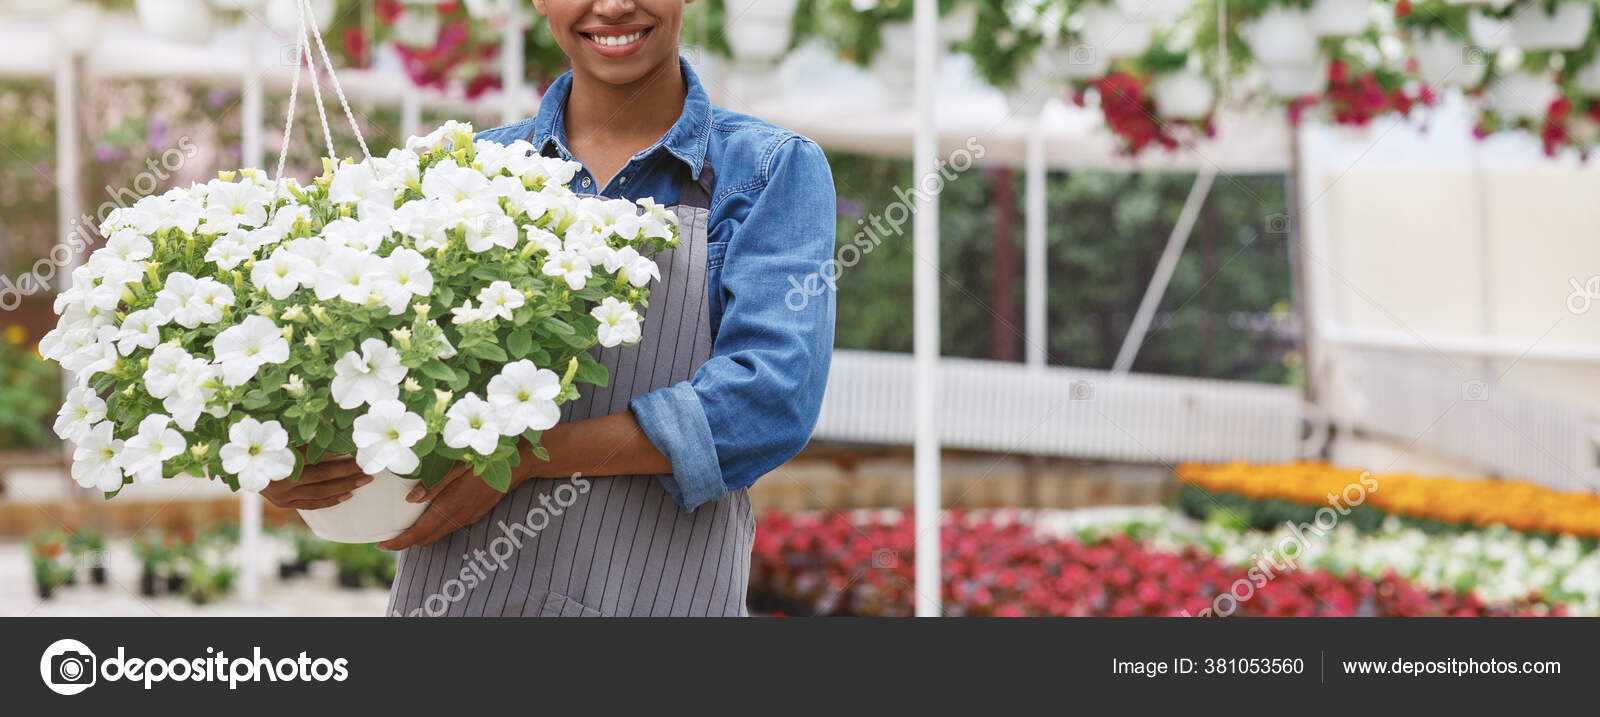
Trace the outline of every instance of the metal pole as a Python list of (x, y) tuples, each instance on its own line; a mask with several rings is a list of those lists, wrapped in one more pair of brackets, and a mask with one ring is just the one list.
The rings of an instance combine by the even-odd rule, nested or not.
[(1165, 248), (1112, 368), (1113, 374), (1125, 374), (1130, 370), (1149, 328), (1160, 301), (1169, 283), (1216, 175), (1215, 166), (1208, 166), (1198, 175), (1171, 233)]
[[(246, 34), (246, 58), (241, 103), (241, 157), (243, 168), (264, 168), (263, 124), (263, 83), (257, 63), (257, 34), (254, 27), (247, 24), (243, 28)], [(263, 500), (257, 492), (245, 491), (239, 494), (240, 506), (240, 595), (245, 602), (259, 601), (262, 579), (260, 564), (263, 515)]]
[(421, 91), (407, 78), (402, 80), (405, 84), (401, 96), (401, 135), (408, 138), (422, 134), (422, 109), (423, 111)]
[(1032, 120), (1027, 139), (1025, 174), (1025, 281), (1026, 285), (1025, 306), (1025, 354), (1027, 367), (1038, 369), (1045, 367), (1048, 346), (1047, 329), (1046, 176), (1046, 152), (1042, 112)]
[[(98, 229), (94, 222), (84, 218), (82, 192), (80, 143), (77, 116), (79, 75), (82, 65), (82, 56), (72, 51), (64, 51), (56, 58), (54, 82), (55, 131), (57, 183), (57, 242), (65, 244), (75, 231), (89, 236)], [(75, 252), (68, 251), (66, 265), (59, 267), (53, 281), (60, 291), (69, 288), (70, 274), (84, 259)], [(69, 487), (69, 494), (78, 500), (85, 500), (87, 491), (81, 490), (64, 470), (61, 477)], [(72, 373), (63, 371), (61, 385), (62, 401), (75, 381)], [(63, 444), (63, 464), (68, 466), (75, 446), (69, 441)], [(43, 292), (47, 287), (39, 286), (34, 289)]]
[(502, 36), (501, 59), (502, 88), (504, 104), (502, 108), (502, 123), (510, 124), (523, 118), (524, 108), (522, 101), (523, 83), (523, 66), (524, 42), (522, 12), (518, 3), (508, 3)]
[(924, 179), (935, 177), (938, 142), (933, 93), (937, 46), (936, 41), (937, 4), (935, 0), (915, 0), (915, 105), (914, 174), (916, 205), (914, 228), (914, 313), (915, 443), (914, 447), (916, 548), (915, 557), (916, 616), (932, 617), (941, 615), (942, 585), (940, 563), (940, 451), (939, 312), (939, 235), (937, 195), (923, 191)]

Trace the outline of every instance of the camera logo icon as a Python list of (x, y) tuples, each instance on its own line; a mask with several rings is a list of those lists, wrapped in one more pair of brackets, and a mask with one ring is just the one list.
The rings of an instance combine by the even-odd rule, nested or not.
[(71, 639), (61, 639), (50, 645), (43, 653), (40, 663), (41, 676), (47, 687), (58, 694), (67, 695), (78, 694), (96, 683), (98, 662), (94, 654), (83, 642)]

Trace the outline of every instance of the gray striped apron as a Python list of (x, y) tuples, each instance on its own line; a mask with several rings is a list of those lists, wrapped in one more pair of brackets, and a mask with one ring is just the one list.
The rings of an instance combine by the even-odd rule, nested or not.
[[(501, 500), (485, 518), (430, 545), (402, 550), (389, 604), (390, 616), (744, 616), (755, 525), (747, 490), (739, 489), (690, 513), (677, 506), (655, 476), (584, 477), (529, 480)], [(653, 289), (640, 344), (631, 347), (593, 350), (611, 376), (607, 387), (584, 386), (583, 395), (562, 408), (563, 422), (624, 412), (634, 397), (690, 379), (712, 353), (707, 300), (707, 239), (713, 170), (706, 164), (698, 182), (688, 182), (675, 210), (680, 222), (680, 247), (656, 255), (662, 279)]]

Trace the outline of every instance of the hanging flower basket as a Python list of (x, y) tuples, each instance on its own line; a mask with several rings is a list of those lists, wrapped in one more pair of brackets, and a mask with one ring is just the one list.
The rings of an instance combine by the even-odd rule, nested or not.
[(938, 21), (938, 37), (941, 44), (946, 47), (966, 42), (973, 36), (976, 31), (978, 22), (978, 6), (972, 2), (962, 2), (951, 8), (948, 13), (940, 17)]
[(1469, 36), (1474, 44), (1489, 50), (1496, 50), (1510, 47), (1513, 43), (1513, 33), (1508, 20), (1487, 14), (1483, 9), (1474, 9), (1468, 16), (1467, 28)]
[(1282, 99), (1293, 99), (1319, 95), (1325, 91), (1328, 83), (1328, 70), (1329, 64), (1327, 58), (1318, 58), (1308, 63), (1295, 65), (1264, 65), (1260, 68), (1265, 88), (1272, 96)]
[(1488, 86), (1484, 97), (1489, 107), (1498, 115), (1511, 121), (1536, 120), (1544, 118), (1552, 105), (1560, 96), (1560, 89), (1547, 72), (1514, 71), (1496, 78)]
[(1325, 37), (1340, 37), (1354, 35), (1363, 31), (1371, 22), (1371, 0), (1315, 0), (1309, 8), (1309, 21), (1314, 34)]
[(771, 63), (782, 57), (787, 51), (791, 42), (794, 14), (799, 0), (755, 0), (749, 3), (742, 0), (738, 5), (743, 9), (737, 13), (727, 13), (724, 17), (724, 32), (731, 52), (737, 61), (750, 63)]
[(1600, 57), (1599, 55), (1577, 70), (1573, 76), (1574, 87), (1585, 96), (1600, 97)]
[(1309, 13), (1304, 10), (1273, 5), (1259, 16), (1239, 23), (1238, 33), (1248, 46), (1253, 57), (1263, 68), (1278, 67), (1286, 68), (1279, 76), (1288, 78), (1311, 67), (1317, 59), (1318, 43)]
[(1152, 22), (1159, 26), (1167, 26), (1189, 13), (1194, 6), (1193, 0), (1115, 0), (1116, 7), (1127, 15)]
[(1409, 45), (1416, 64), (1416, 73), (1419, 79), (1433, 87), (1455, 86), (1465, 88), (1474, 88), (1481, 84), (1487, 71), (1487, 59), (1480, 48), (1472, 46), (1444, 30), (1434, 29), (1418, 35)]
[(1084, 43), (1110, 59), (1136, 57), (1142, 54), (1149, 48), (1153, 32), (1153, 25), (1149, 20), (1138, 18), (1121, 10), (1114, 5), (1091, 2), (1078, 8), (1077, 14), (1082, 24), (1079, 34)]
[[(266, 0), (265, 13), (265, 20), (269, 27), (280, 34), (291, 35), (296, 32), (298, 25), (296, 9), (299, 0)], [(330, 27), (334, 19), (336, 7), (335, 0), (311, 0), (311, 18), (322, 28)]]
[(182, 42), (202, 42), (208, 39), (212, 32), (214, 17), (212, 6), (204, 0), (135, 0), (135, 14), (144, 30), (164, 39)]
[(1593, 2), (1566, 0), (1555, 5), (1553, 12), (1547, 10), (1543, 0), (1535, 0), (1517, 11), (1510, 20), (1511, 43), (1523, 49), (1533, 51), (1556, 50), (1570, 50), (1580, 48), (1589, 33), (1594, 14)]
[(1200, 120), (1209, 116), (1213, 111), (1216, 99), (1215, 90), (1209, 78), (1198, 72), (1186, 70), (1159, 76), (1150, 84), (1150, 92), (1157, 112), (1164, 118), (1191, 120)]

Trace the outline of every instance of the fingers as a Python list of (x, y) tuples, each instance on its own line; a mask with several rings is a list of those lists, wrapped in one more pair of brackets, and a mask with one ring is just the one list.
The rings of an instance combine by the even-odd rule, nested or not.
[(364, 474), (356, 463), (348, 457), (336, 458), (305, 466), (297, 483), (306, 484), (339, 479)]
[(427, 502), (432, 500), (440, 494), (445, 488), (458, 479), (470, 473), (470, 466), (463, 463), (457, 463), (447, 472), (446, 476), (430, 488), (419, 482), (406, 496), (406, 501), (414, 503)]
[(277, 506), (302, 510), (316, 509), (338, 504), (350, 498), (354, 490), (370, 483), (374, 478), (363, 474), (343, 478), (309, 483), (293, 483), (285, 480), (272, 483), (261, 493)]
[(456, 522), (443, 510), (435, 506), (430, 506), (412, 526), (394, 538), (377, 544), (379, 550), (398, 551), (414, 545), (429, 545), (458, 527)]

